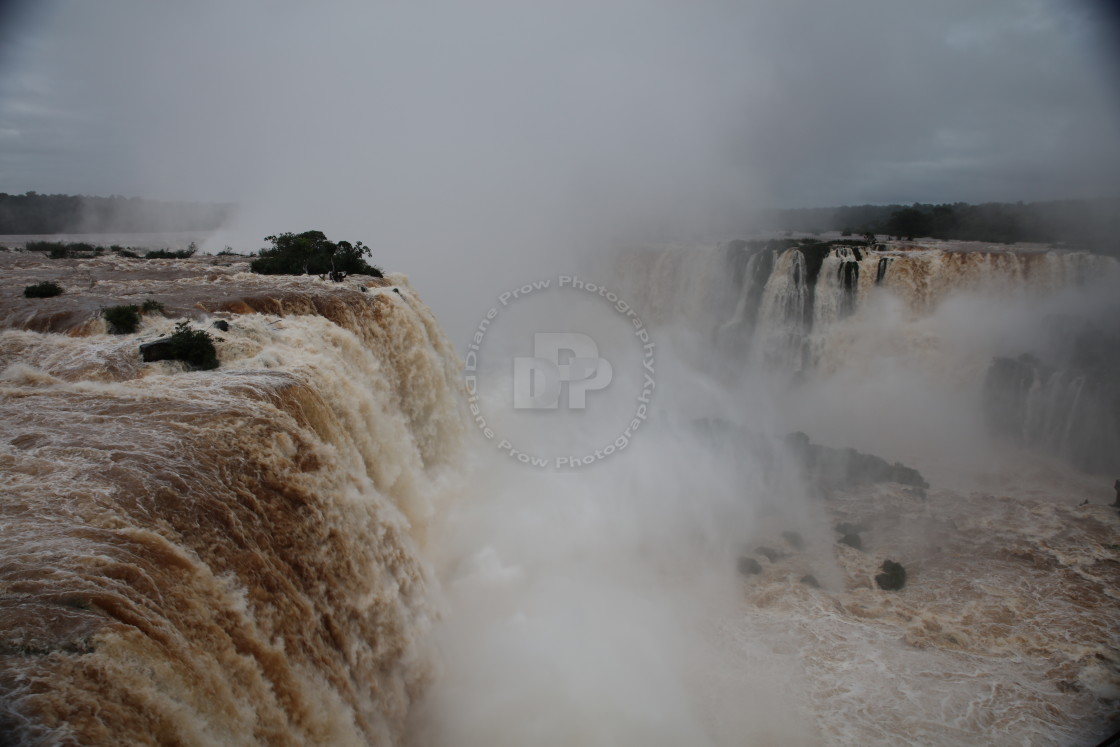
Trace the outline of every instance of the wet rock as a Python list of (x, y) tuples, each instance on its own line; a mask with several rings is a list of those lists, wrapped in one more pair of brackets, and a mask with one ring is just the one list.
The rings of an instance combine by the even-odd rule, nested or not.
[(772, 563), (786, 556), (781, 552), (765, 546), (756, 548), (755, 552), (760, 555), (767, 558)]
[(762, 572), (762, 567), (756, 559), (745, 556), (741, 556), (738, 560), (737, 567), (740, 574), (748, 576), (751, 575), (756, 575)]
[(855, 523), (843, 522), (835, 525), (835, 531), (836, 531), (843, 535), (848, 534), (858, 534), (866, 531), (866, 527)]
[(859, 534), (851, 532), (843, 535), (839, 541), (841, 544), (845, 544), (858, 550), (862, 550), (862, 542)]
[(812, 588), (820, 588), (820, 584), (814, 576), (810, 574), (806, 574), (800, 578), (800, 582)]
[(217, 320), (211, 325), (215, 328), (223, 332), (228, 332), (230, 328), (228, 321), (224, 320)]
[(907, 578), (906, 572), (902, 565), (888, 559), (882, 565), (882, 569), (883, 573), (876, 575), (875, 579), (878, 586), (884, 590), (899, 590), (905, 586)]
[(139, 349), (143, 362), (152, 362), (166, 360), (173, 360), (177, 359), (177, 346), (171, 342), (170, 338), (162, 338), (156, 340), (140, 344)]
[(799, 533), (791, 531), (782, 531), (782, 536), (791, 546), (797, 550), (802, 550), (804, 547), (803, 539)]

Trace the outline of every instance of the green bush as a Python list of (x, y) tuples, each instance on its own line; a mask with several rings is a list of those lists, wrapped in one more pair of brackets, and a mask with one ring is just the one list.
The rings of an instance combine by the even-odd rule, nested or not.
[(183, 259), (192, 257), (196, 252), (197, 248), (188, 248), (190, 249), (176, 251), (164, 249), (162, 250), (154, 250), (146, 252), (144, 256), (145, 259)]
[(122, 249), (117, 252), (119, 256), (129, 258), (139, 258), (139, 254), (135, 252), (128, 249)]
[(143, 302), (141, 309), (142, 313), (146, 314), (148, 313), (163, 312), (164, 308), (163, 304), (154, 299), (150, 298)]
[(26, 251), (35, 252), (50, 253), (58, 249), (65, 250), (66, 244), (61, 242), (39, 241), (30, 241), (25, 244)]
[(200, 370), (211, 370), (217, 368), (219, 364), (213, 339), (209, 333), (203, 330), (197, 330), (191, 329), (187, 321), (177, 323), (175, 331), (168, 340), (171, 358), (184, 361), (193, 369)]
[(261, 274), (308, 274), (331, 275), (337, 279), (347, 274), (360, 274), (382, 277), (381, 269), (367, 263), (364, 258), (371, 255), (371, 250), (361, 242), (353, 244), (347, 241), (331, 242), (321, 231), (308, 231), (300, 234), (285, 233), (264, 238), (272, 243), (272, 247), (261, 249), (258, 258), (252, 261), (250, 267), (253, 272)]
[(27, 251), (47, 253), (53, 259), (59, 259), (77, 257), (88, 257), (104, 253), (104, 248), (84, 242), (69, 242), (31, 241), (26, 243), (25, 247)]
[(25, 287), (23, 295), (27, 298), (47, 298), (57, 296), (63, 294), (63, 289), (58, 284), (51, 281), (47, 281)]
[(102, 315), (108, 325), (110, 334), (131, 334), (136, 332), (140, 323), (140, 313), (138, 307), (134, 305), (120, 305), (102, 309)]

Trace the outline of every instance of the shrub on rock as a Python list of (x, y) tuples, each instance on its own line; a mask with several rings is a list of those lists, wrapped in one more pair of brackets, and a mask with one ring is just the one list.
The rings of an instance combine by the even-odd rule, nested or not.
[(134, 305), (119, 305), (102, 309), (102, 315), (108, 325), (110, 334), (131, 334), (137, 331), (140, 321), (140, 309)]
[(47, 281), (25, 287), (23, 294), (26, 298), (47, 298), (57, 296), (63, 294), (63, 289), (58, 284), (51, 281)]
[(219, 363), (211, 335), (205, 331), (191, 329), (188, 322), (177, 323), (175, 332), (168, 337), (145, 343), (140, 346), (141, 356), (145, 362), (165, 360), (175, 360), (184, 361), (190, 370), (211, 370), (218, 367)]
[(300, 234), (286, 233), (266, 237), (272, 244), (272, 248), (263, 248), (250, 265), (251, 272), (262, 274), (308, 274), (331, 275), (337, 282), (349, 274), (362, 274), (377, 277), (383, 277), (381, 270), (365, 261), (365, 257), (371, 256), (371, 250), (360, 241), (355, 244), (346, 241), (332, 242), (320, 231), (307, 231)]

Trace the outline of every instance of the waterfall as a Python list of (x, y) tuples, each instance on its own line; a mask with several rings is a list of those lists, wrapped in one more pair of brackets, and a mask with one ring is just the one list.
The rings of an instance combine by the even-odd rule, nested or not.
[[(1028, 349), (1003, 350), (999, 332), (987, 332), (995, 351), (968, 341), (969, 329), (995, 325), (999, 309), (1019, 308), (1020, 324), (1028, 330), (1051, 299), (1115, 276), (1119, 266), (1114, 258), (1077, 251), (978, 247), (861, 245), (851, 240), (778, 239), (763, 241), (735, 241), (718, 248), (673, 249), (671, 266), (663, 252), (635, 252), (626, 258), (624, 278), (639, 305), (716, 342), (735, 377), (767, 377), (781, 389), (842, 375), (870, 389), (881, 373), (902, 367), (941, 386), (962, 393), (958, 401), (981, 400), (992, 431), (1019, 445), (1057, 455), (1087, 470), (1120, 470), (1113, 445), (1120, 422), (1110, 385), (1113, 368), (1094, 376), (1061, 360), (1049, 364), (1054, 374), (1039, 375), (1034, 388), (1011, 397), (1004, 389), (1006, 371), (995, 363), (987, 376), (993, 354), (1033, 352)], [(953, 315), (967, 304), (994, 305), (974, 321)]]
[[(0, 728), (8, 740), (50, 743), (110, 743), (122, 738), (191, 744), (359, 744), (400, 742), (409, 707), (432, 676), (423, 641), (432, 615), (432, 575), (420, 558), (428, 518), (451, 491), (464, 419), (458, 359), (426, 308), (399, 275), (364, 289), (305, 278), (278, 280), (218, 268), (194, 290), (211, 298), (237, 294), (207, 306), (230, 321), (217, 344), (221, 369), (186, 373), (178, 362), (140, 363), (136, 336), (108, 336), (100, 322), (75, 324), (71, 336), (11, 329), (0, 334), (0, 420), (5, 424), (0, 582), (3, 587)], [(174, 292), (192, 280), (161, 281), (114, 280), (113, 295)], [(140, 339), (171, 331), (173, 320), (147, 317)]]

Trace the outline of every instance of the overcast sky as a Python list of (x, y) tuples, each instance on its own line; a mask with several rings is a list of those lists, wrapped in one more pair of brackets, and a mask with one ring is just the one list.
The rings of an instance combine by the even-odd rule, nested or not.
[(258, 222), (293, 216), (342, 229), (402, 236), (434, 219), (451, 235), (506, 219), (525, 236), (566, 224), (719, 222), (747, 206), (808, 206), (875, 202), (1028, 200), (1115, 192), (1120, 164), (1120, 83), (1106, 62), (1109, 39), (1089, 5), (1045, 0), (817, 0), (599, 0), (432, 2), (377, 1), (215, 0), (169, 3), (140, 0), (36, 0), (0, 13), (0, 190), (240, 201)]

